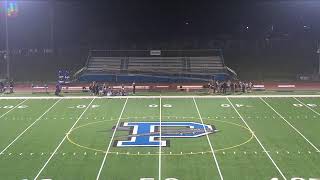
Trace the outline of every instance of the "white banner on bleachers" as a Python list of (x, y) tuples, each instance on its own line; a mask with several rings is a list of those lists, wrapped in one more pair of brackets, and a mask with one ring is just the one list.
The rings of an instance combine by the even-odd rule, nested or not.
[(160, 56), (161, 54), (161, 50), (150, 50), (150, 55), (153, 56)]

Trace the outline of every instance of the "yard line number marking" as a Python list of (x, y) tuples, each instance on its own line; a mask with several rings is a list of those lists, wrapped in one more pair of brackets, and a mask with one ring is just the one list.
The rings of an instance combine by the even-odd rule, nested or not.
[(56, 153), (67, 137), (67, 133), (68, 135), (76, 125), (78, 122), (82, 117), (88, 109), (95, 99), (96, 98), (93, 98), (87, 107), (81, 114), (73, 125), (66, 134), (59, 144), (49, 158), (45, 163), (38, 173), (35, 177), (34, 180), (37, 180), (40, 175), (50, 161)]
[(108, 154), (110, 150), (111, 146), (113, 142), (114, 137), (116, 132), (117, 127), (119, 126), (120, 122), (121, 119), (127, 103), (128, 99), (129, 98), (127, 98), (124, 104), (121, 112), (118, 119), (116, 126), (115, 125), (115, 130), (113, 132), (111, 139), (107, 148), (107, 152), (106, 150), (105, 155), (102, 162), (96, 178), (96, 180), (99, 180), (100, 176), (106, 160)]
[(11, 110), (9, 110), (0, 116), (0, 118), (4, 117), (4, 116), (15, 109), (28, 100), (29, 99), (26, 99), (24, 100), (12, 108), (9, 109)]
[[(160, 109), (161, 107), (168, 108), (172, 108), (172, 105), (170, 104), (163, 104), (163, 105), (160, 103)], [(155, 104), (152, 104), (148, 105), (148, 107), (153, 108), (158, 108), (159, 106), (159, 105)], [(160, 98), (161, 100), (161, 97)]]
[(0, 154), (2, 154), (16, 141), (29, 129), (36, 123), (40, 120), (41, 120), (41, 118), (51, 110), (57, 103), (61, 101), (61, 99), (60, 99), (57, 101), (50, 107), (39, 117), (31, 124), (21, 133), (6, 147), (0, 152)]
[(208, 136), (207, 131), (205, 127), (204, 122), (200, 113), (198, 106), (194, 97), (193, 96), (193, 101), (195, 106), (200, 119), (202, 124), (203, 124), (203, 127), (206, 134), (207, 140), (209, 144), (212, 154), (213, 157), (219, 173), (220, 179), (223, 180), (223, 178), (218, 162), (214, 152), (213, 147), (210, 140), (209, 135)]
[(160, 106), (159, 107), (159, 123), (160, 121), (159, 134), (160, 134), (159, 137), (160, 144), (159, 145), (159, 166), (158, 164), (159, 168), (159, 173), (158, 171), (159, 175), (158, 173), (159, 177), (159, 180), (161, 180), (161, 156), (162, 146), (161, 148), (162, 141), (161, 132), (162, 126), (161, 122), (162, 124), (162, 107), (161, 109), (162, 105), (162, 99), (160, 95), (159, 102)]
[(318, 152), (320, 152), (320, 150), (312, 143), (296, 128), (289, 122), (278, 112), (268, 103), (262, 98), (259, 98), (271, 109), (282, 119), (292, 128), (302, 137)]
[(312, 104), (309, 104), (307, 105), (295, 97), (293, 98), (304, 106), (306, 107), (318, 115), (320, 115), (320, 113), (319, 113), (310, 107), (310, 106), (314, 107), (316, 105)]
[(266, 154), (269, 158), (280, 174), (283, 178), (285, 180), (287, 180), (283, 173), (275, 162), (272, 158), (269, 153), (262, 144), (261, 142), (255, 134), (247, 123), (239, 112), (235, 107), (228, 97), (225, 98), (229, 101), (229, 102), (233, 108), (240, 118), (248, 128), (253, 134), (255, 138), (259, 144), (266, 153)]

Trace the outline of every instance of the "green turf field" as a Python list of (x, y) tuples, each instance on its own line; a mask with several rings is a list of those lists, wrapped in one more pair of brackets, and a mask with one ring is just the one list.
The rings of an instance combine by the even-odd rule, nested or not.
[[(0, 98), (0, 180), (93, 180), (97, 179), (104, 180), (216, 180), (220, 179), (233, 180), (315, 180), (320, 178), (320, 97), (207, 97), (174, 97), (115, 98), (113, 99), (101, 98), (47, 99), (39, 97), (32, 99), (15, 98), (17, 99)], [(152, 125), (146, 134), (141, 133), (142, 125), (131, 128), (124, 128), (132, 124)], [(135, 144), (142, 139), (147, 140), (138, 147), (120, 147), (120, 144)], [(218, 132), (212, 133), (208, 127), (216, 127)], [(201, 137), (180, 137), (185, 135), (194, 136), (199, 133)], [(150, 142), (157, 144), (151, 148)], [(160, 146), (159, 141), (167, 143)], [(115, 131), (111, 129), (115, 126), (118, 127)], [(170, 135), (175, 137), (164, 137)]]

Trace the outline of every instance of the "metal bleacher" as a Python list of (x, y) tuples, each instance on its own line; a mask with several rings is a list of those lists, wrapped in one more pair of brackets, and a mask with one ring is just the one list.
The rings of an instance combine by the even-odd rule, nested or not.
[(127, 51), (114, 53), (106, 52), (103, 54), (100, 53), (96, 54), (91, 52), (85, 68), (83, 68), (82, 76), (90, 75), (92, 76), (97, 75), (101, 76), (104, 75), (108, 76), (113, 75), (119, 75), (121, 76), (130, 75), (131, 77), (135, 75), (140, 77), (145, 75), (150, 76), (154, 75), (155, 76), (167, 77), (172, 76), (185, 76), (189, 77), (193, 75), (205, 75), (209, 77), (213, 76), (217, 74), (226, 73), (226, 68), (221, 53), (208, 53), (208, 49), (205, 54), (197, 51), (193, 53), (189, 51), (184, 52), (176, 51), (161, 52), (161, 55), (153, 55), (148, 51)]
[(87, 66), (87, 70), (93, 72), (98, 72), (109, 71), (116, 70), (120, 69), (121, 63), (121, 58), (119, 57), (91, 57), (89, 61), (88, 62)]

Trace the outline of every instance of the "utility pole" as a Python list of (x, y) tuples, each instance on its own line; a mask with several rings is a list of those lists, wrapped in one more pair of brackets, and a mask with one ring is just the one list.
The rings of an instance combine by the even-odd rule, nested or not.
[(5, 28), (6, 44), (6, 48), (5, 57), (7, 68), (6, 67), (7, 75), (7, 79), (10, 80), (10, 59), (9, 44), (9, 40), (8, 23), (8, 2), (9, 1), (5, 0)]
[(318, 57), (318, 75), (320, 75), (320, 42), (318, 42), (318, 47), (317, 51)]
[(49, 0), (50, 18), (50, 47), (53, 52), (54, 54), (55, 52), (55, 25), (54, 27), (55, 21), (55, 0)]

